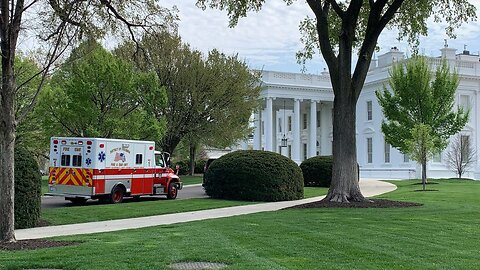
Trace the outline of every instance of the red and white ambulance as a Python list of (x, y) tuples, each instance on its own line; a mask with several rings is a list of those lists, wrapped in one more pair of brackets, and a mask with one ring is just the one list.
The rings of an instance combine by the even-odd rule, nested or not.
[(124, 197), (138, 197), (142, 195), (165, 195), (170, 199), (176, 199), (178, 191), (184, 186), (181, 180), (167, 164), (169, 154), (155, 151), (155, 143), (151, 141), (142, 141), (94, 138), (52, 137), (50, 145), (49, 191), (48, 195), (63, 196), (68, 200), (77, 203), (82, 203), (89, 199), (97, 199), (114, 203), (121, 203)]

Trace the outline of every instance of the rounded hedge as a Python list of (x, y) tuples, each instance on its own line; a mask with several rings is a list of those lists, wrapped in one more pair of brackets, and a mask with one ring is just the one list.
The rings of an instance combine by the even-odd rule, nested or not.
[(15, 147), (15, 169), (14, 173), (15, 183), (14, 211), (15, 221), (15, 228), (18, 229), (34, 227), (37, 223), (40, 216), (41, 198), (41, 177), (37, 163), (30, 152), (22, 147)]
[(304, 185), (312, 187), (330, 187), (332, 178), (333, 156), (316, 156), (305, 160), (301, 163), (300, 167), (302, 171), (304, 180)]
[(302, 173), (297, 164), (288, 158), (277, 153), (255, 150), (241, 150), (224, 155), (211, 164), (205, 175), (205, 180), (204, 187), (208, 196), (215, 198), (254, 201), (272, 201), (295, 200), (303, 198), (303, 178)]

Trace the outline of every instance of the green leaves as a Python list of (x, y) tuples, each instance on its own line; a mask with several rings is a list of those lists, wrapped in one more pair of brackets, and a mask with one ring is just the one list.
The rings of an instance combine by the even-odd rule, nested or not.
[(43, 92), (39, 109), (45, 114), (44, 123), (52, 135), (57, 135), (88, 137), (109, 137), (136, 139), (157, 139), (163, 134), (163, 127), (162, 120), (151, 116), (144, 101), (153, 98), (158, 99), (158, 106), (164, 106), (166, 97), (164, 90), (160, 87), (155, 74), (136, 71), (131, 64), (116, 57), (107, 51), (94, 41), (87, 41), (74, 50), (68, 60), (52, 78), (52, 90)]
[[(157, 117), (165, 117), (168, 124), (166, 135), (160, 142), (165, 151), (173, 152), (178, 143), (183, 140), (188, 140), (193, 143), (205, 143), (211, 146), (229, 146), (238, 140), (246, 137), (250, 132), (248, 125), (251, 114), (257, 105), (257, 101), (260, 90), (257, 83), (257, 76), (252, 73), (244, 62), (240, 60), (237, 55), (228, 56), (216, 50), (210, 51), (206, 56), (182, 42), (179, 36), (174, 35), (164, 32), (159, 32), (144, 37), (141, 43), (145, 53), (136, 60), (137, 67), (145, 71), (154, 71), (158, 77), (161, 85), (165, 88), (168, 99), (166, 106), (155, 107), (155, 98), (146, 96), (146, 108)], [(119, 54), (126, 55), (133, 50), (126, 45), (116, 50)]]
[[(439, 152), (446, 147), (450, 136), (461, 130), (468, 120), (469, 112), (465, 112), (460, 108), (455, 112), (454, 103), (455, 94), (458, 84), (458, 77), (456, 73), (451, 74), (448, 64), (444, 61), (436, 70), (434, 78), (427, 59), (423, 57), (416, 57), (404, 64), (398, 64), (393, 67), (390, 73), (389, 90), (385, 85), (382, 92), (378, 90), (376, 94), (386, 119), (382, 124), (382, 130), (385, 135), (385, 140), (402, 152), (412, 154), (413, 147), (420, 137), (428, 140), (434, 145), (426, 152), (430, 153)], [(429, 133), (429, 137), (425, 137), (425, 133)]]

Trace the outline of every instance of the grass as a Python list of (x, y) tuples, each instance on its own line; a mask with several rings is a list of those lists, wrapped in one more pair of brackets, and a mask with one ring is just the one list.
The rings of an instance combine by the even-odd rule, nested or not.
[(230, 265), (229, 269), (479, 269), (478, 246), (480, 239), (480, 182), (443, 180), (436, 185), (437, 192), (413, 192), (418, 186), (415, 181), (395, 181), (399, 187), (396, 191), (379, 197), (391, 199), (413, 201), (424, 203), (423, 207), (395, 209), (294, 209), (226, 218), (118, 232), (66, 237), (56, 239), (83, 241), (81, 245), (30, 251), (0, 252), (0, 269), (50, 268), (73, 269), (168, 269), (169, 263), (187, 261), (201, 261), (222, 262)]
[(180, 178), (184, 185), (190, 185), (197, 184), (201, 184), (202, 182), (203, 177), (201, 176), (195, 176), (181, 175)]
[(41, 179), (41, 194), (44, 195), (42, 194), (48, 193), (48, 176), (42, 176)]
[[(162, 199), (151, 201), (134, 202), (118, 204), (114, 205), (110, 204), (106, 204), (57, 208), (43, 209), (41, 213), (41, 218), (52, 225), (60, 225), (78, 223), (129, 218), (157, 215), (194, 211), (250, 204), (255, 202), (249, 202), (225, 200), (221, 200), (206, 198), (194, 198), (196, 199), (172, 200)], [(308, 198), (326, 194), (327, 188), (305, 188), (305, 197)]]

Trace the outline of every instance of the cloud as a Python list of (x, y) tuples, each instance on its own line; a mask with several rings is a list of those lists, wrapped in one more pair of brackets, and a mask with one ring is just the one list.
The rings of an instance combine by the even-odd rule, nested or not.
[[(228, 54), (238, 53), (241, 59), (245, 59), (248, 64), (254, 68), (272, 69), (281, 71), (296, 72), (300, 71), (301, 66), (296, 63), (295, 54), (302, 47), (298, 26), (300, 21), (308, 15), (312, 16), (311, 11), (305, 1), (295, 1), (292, 5), (287, 7), (283, 0), (266, 1), (262, 9), (256, 13), (249, 13), (246, 18), (241, 18), (235, 28), (228, 28), (228, 19), (226, 11), (207, 9), (203, 11), (195, 6), (196, 0), (165, 0), (161, 3), (166, 6), (178, 6), (181, 21), (179, 25), (179, 32), (183, 39), (193, 47), (204, 52), (216, 48)], [(457, 40), (449, 40), (450, 47), (463, 51), (463, 44), (467, 44), (470, 51), (474, 53), (480, 50), (480, 22), (472, 22), (462, 26), (462, 28), (457, 30)], [(429, 36), (421, 38), (420, 50), (427, 55), (438, 56), (446, 38), (445, 29), (445, 24), (439, 24), (429, 21)], [(394, 30), (385, 30), (381, 35), (378, 42), (381, 49), (378, 55), (387, 51), (394, 45), (411, 56), (411, 49), (406, 42), (397, 40), (398, 32)], [(308, 72), (317, 73), (321, 72), (326, 66), (321, 56), (316, 55), (313, 60), (307, 63)], [(472, 0), (473, 5), (480, 6), (480, 0)]]

